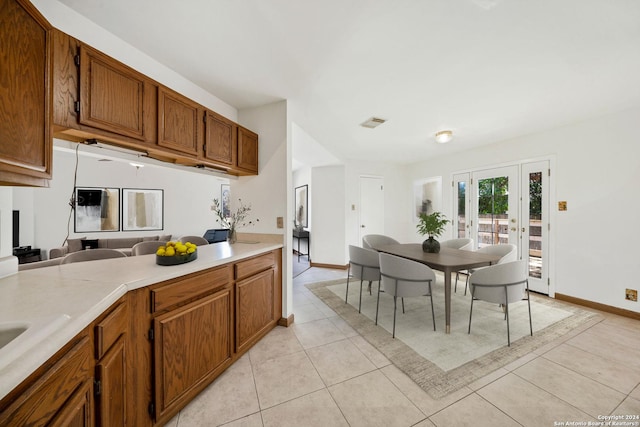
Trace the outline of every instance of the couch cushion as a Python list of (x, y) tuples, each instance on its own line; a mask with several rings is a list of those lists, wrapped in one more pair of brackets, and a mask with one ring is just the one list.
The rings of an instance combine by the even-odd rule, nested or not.
[(99, 247), (103, 248), (118, 249), (126, 248), (130, 248), (137, 243), (142, 241), (142, 237), (132, 237), (130, 238), (117, 238), (99, 239)]
[(157, 235), (153, 236), (147, 236), (142, 238), (142, 241), (157, 241), (159, 238), (159, 236)]
[(164, 235), (160, 235), (158, 239), (158, 240), (167, 242), (172, 240), (171, 239), (172, 235), (171, 234), (168, 234)]
[(85, 238), (84, 236), (83, 238), (75, 239), (67, 239), (67, 244), (69, 251), (69, 253), (79, 251), (83, 249), (81, 241), (86, 239)]

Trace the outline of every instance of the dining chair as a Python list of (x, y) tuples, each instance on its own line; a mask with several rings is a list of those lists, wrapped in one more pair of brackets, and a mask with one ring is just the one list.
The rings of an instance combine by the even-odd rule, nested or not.
[(508, 346), (510, 346), (509, 304), (525, 299), (525, 294), (528, 306), (530, 329), (530, 335), (533, 335), (528, 279), (527, 260), (518, 260), (494, 265), (477, 270), (471, 274), (469, 281), (470, 291), (472, 296), (471, 301), (468, 334), (470, 334), (472, 316), (474, 300), (479, 300), (502, 305), (504, 309), (505, 318), (507, 323), (507, 328)]
[[(473, 239), (469, 238), (455, 238), (457, 239), (452, 239), (440, 242), (440, 248), (445, 247), (462, 250), (469, 250), (469, 251), (473, 250)], [(454, 289), (454, 292), (457, 292), (457, 285), (459, 278), (459, 274), (464, 274), (468, 276), (468, 271), (462, 271), (456, 272), (456, 277)]]
[[(482, 253), (499, 256), (501, 257), (495, 265), (515, 261), (517, 260), (517, 249), (516, 245), (510, 244), (496, 244), (482, 247), (475, 252)], [(467, 290), (469, 281), (469, 275), (477, 271), (487, 267), (478, 267), (478, 268), (469, 270), (465, 284), (465, 295), (467, 294)]]
[(360, 279), (360, 294), (358, 311), (361, 312), (362, 296), (362, 286), (364, 280), (369, 281), (369, 287), (372, 281), (378, 281), (380, 284), (380, 269), (378, 253), (371, 249), (362, 248), (353, 245), (349, 245), (349, 263), (346, 290), (345, 303), (349, 302), (348, 301), (349, 283), (351, 278)]
[(71, 253), (65, 256), (59, 264), (64, 264), (97, 260), (113, 258), (126, 258), (126, 255), (122, 252), (118, 250), (114, 249), (102, 248), (98, 248), (94, 249), (88, 249)]
[(205, 238), (198, 236), (181, 236), (179, 240), (184, 243), (189, 242), (194, 244), (198, 246), (208, 245), (209, 243)]
[(155, 254), (157, 250), (160, 246), (164, 246), (168, 241), (144, 241), (136, 244), (132, 247), (131, 252), (132, 256), (135, 256), (151, 254)]
[(362, 237), (362, 247), (369, 249), (375, 249), (380, 246), (394, 244), (398, 244), (398, 241), (388, 236), (384, 235), (373, 234), (369, 234)]
[(430, 297), (433, 326), (434, 332), (436, 329), (432, 293), (432, 284), (435, 283), (435, 274), (433, 270), (425, 264), (388, 254), (384, 253), (379, 254), (381, 280), (378, 292), (375, 323), (377, 326), (381, 288), (385, 293), (393, 296), (394, 302), (394, 311), (392, 337), (395, 338), (396, 315), (397, 309), (397, 297), (402, 297), (403, 312), (404, 314), (404, 297), (415, 297), (426, 296)]

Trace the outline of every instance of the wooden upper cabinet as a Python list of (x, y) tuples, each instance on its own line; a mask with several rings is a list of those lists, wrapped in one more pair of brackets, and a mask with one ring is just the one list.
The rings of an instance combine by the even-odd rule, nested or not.
[(183, 96), (164, 87), (160, 87), (158, 93), (158, 144), (159, 146), (195, 156), (198, 154), (200, 129), (199, 110), (198, 104)]
[(83, 124), (140, 140), (145, 140), (144, 123), (144, 103), (145, 77), (131, 69), (107, 56), (85, 45), (81, 45), (80, 50), (80, 116), (79, 121)]
[(237, 125), (230, 120), (211, 111), (206, 110), (205, 113), (205, 140), (203, 154), (205, 159), (233, 167), (236, 161)]
[(246, 173), (251, 174), (258, 174), (258, 135), (255, 133), (239, 125), (238, 130), (237, 153), (237, 167)]
[(0, 0), (0, 68), (0, 185), (18, 185), (47, 186), (51, 175), (52, 161), (51, 104), (51, 26), (27, 0)]

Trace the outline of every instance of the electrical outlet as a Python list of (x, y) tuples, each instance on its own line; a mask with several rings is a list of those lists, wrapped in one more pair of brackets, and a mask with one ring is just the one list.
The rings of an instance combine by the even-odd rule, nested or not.
[(628, 300), (636, 302), (638, 301), (638, 291), (633, 289), (626, 289), (625, 294), (625, 299)]
[(277, 217), (277, 228), (282, 229), (284, 227), (283, 222), (283, 217)]

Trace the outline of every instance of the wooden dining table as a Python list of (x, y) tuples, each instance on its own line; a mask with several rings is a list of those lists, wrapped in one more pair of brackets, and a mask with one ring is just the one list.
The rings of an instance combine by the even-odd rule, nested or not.
[(423, 251), (421, 244), (391, 244), (372, 248), (380, 252), (386, 253), (419, 262), (425, 264), (431, 268), (440, 271), (444, 273), (445, 307), (445, 333), (450, 334), (451, 302), (451, 273), (491, 265), (498, 262), (501, 257), (497, 255), (493, 255), (464, 250), (442, 247), (439, 253), (427, 253)]

